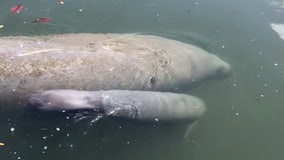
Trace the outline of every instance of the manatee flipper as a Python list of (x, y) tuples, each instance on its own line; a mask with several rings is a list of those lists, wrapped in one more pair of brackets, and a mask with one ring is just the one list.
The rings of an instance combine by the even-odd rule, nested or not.
[(90, 126), (94, 125), (96, 122), (105, 117), (107, 116), (102, 115), (104, 114), (94, 112), (86, 111), (82, 111), (80, 112), (81, 111), (77, 112), (74, 115), (73, 113), (73, 118), (75, 121), (76, 122), (82, 121), (85, 120), (87, 121), (90, 120), (89, 125)]
[(198, 122), (199, 121), (194, 121), (193, 123), (188, 125), (187, 127), (184, 135), (184, 139), (188, 139), (190, 134), (194, 129)]
[[(62, 111), (75, 113), (79, 112), (81, 114), (77, 114), (77, 119), (84, 119), (84, 116), (93, 117), (93, 122), (94, 122), (103, 117), (112, 117), (132, 119), (136, 120), (153, 122), (158, 121), (182, 121), (191, 124), (201, 116), (205, 110), (205, 105), (203, 101), (196, 97), (184, 94), (179, 94), (167, 92), (136, 91), (124, 90), (110, 90), (92, 91), (66, 90), (49, 90), (31, 98), (26, 107), (43, 112), (62, 112)], [(39, 101), (33, 99), (40, 99), (41, 105), (37, 107)]]

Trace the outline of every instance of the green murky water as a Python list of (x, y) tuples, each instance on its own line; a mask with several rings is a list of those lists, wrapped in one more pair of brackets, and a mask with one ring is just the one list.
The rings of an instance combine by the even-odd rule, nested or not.
[[(212, 53), (216, 54), (231, 64), (233, 69), (232, 75), (228, 79), (208, 81), (188, 91), (189, 94), (197, 96), (205, 101), (207, 110), (187, 140), (183, 140), (184, 126), (175, 126), (159, 124), (143, 124), (124, 121), (104, 120), (97, 123), (93, 126), (89, 126), (82, 122), (75, 123), (71, 120), (54, 117), (27, 117), (21, 112), (9, 109), (10, 104), (0, 104), (0, 141), (6, 144), (0, 147), (0, 159), (23, 159), (27, 160), (46, 159), (62, 160), (79, 159), (85, 160), (102, 159), (110, 160), (115, 159), (127, 159), (143, 160), (148, 159), (171, 160), (239, 160), (243, 159), (258, 160), (284, 160), (284, 87), (283, 83), (284, 77), (284, 43), (270, 27), (270, 23), (284, 23), (284, 9), (277, 7), (279, 1), (267, 0), (213, 0), (209, 1), (203, 0), (65, 0), (62, 6), (59, 1), (41, 0), (36, 1), (24, 0), (2, 0), (0, 7), (0, 24), (5, 25), (0, 30), (0, 36), (15, 35), (35, 35), (80, 32), (105, 33), (111, 32), (118, 33), (133, 33), (133, 32), (162, 35), (196, 45)], [(22, 2), (26, 7), (20, 14), (10, 15), (10, 8)], [(49, 24), (38, 24), (30, 23), (39, 17), (51, 17), (53, 21)]]

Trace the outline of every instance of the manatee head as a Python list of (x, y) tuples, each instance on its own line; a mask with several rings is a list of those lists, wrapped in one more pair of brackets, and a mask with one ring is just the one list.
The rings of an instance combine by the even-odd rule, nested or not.
[(214, 78), (223, 78), (228, 76), (231, 72), (231, 65), (226, 62), (222, 60), (218, 57), (216, 55), (210, 54), (208, 54), (204, 56), (202, 55), (198, 56), (191, 59), (190, 71), (191, 77), (190, 75), (191, 80), (196, 81), (204, 80)]
[(43, 112), (60, 112), (78, 110), (95, 110), (94, 106), (96, 106), (95, 103), (90, 103), (90, 101), (95, 102), (94, 95), (91, 101), (89, 97), (90, 92), (71, 90), (48, 90), (46, 91), (39, 91), (35, 93), (30, 96), (26, 105), (26, 109), (33, 110), (35, 110)]

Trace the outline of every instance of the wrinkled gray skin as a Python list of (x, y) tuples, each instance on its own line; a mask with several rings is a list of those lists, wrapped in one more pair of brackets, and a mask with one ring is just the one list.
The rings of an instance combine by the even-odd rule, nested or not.
[(225, 75), (230, 72), (230, 65), (214, 55), (194, 46), (185, 43), (156, 36), (147, 35), (125, 34), (65, 34), (61, 35), (36, 36), (32, 37), (0, 37), (0, 100), (16, 99), (13, 97), (24, 97), (33, 92), (39, 90), (60, 89), (91, 90), (102, 90), (117, 89), (163, 91), (172, 91), (189, 86), (196, 82), (213, 77), (217, 77)]
[(205, 110), (203, 101), (195, 97), (183, 94), (179, 94), (167, 92), (138, 91), (120, 90), (96, 91), (60, 90), (50, 90), (36, 93), (31, 96), (26, 107), (29, 109), (37, 110), (43, 112), (56, 112), (80, 110), (88, 110), (100, 113), (104, 116), (108, 116), (132, 119), (136, 120), (145, 121), (194, 121), (202, 115)]

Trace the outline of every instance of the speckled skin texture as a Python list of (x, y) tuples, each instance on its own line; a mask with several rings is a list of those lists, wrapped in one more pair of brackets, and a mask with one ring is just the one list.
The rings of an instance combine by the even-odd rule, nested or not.
[(229, 64), (199, 48), (185, 43), (156, 36), (147, 35), (125, 34), (66, 34), (62, 35), (56, 35), (25, 37), (0, 37), (0, 94), (1, 100), (15, 96), (22, 96), (37, 90), (58, 89), (95, 90), (119, 89), (140, 90), (170, 91), (185, 85), (189, 86), (195, 81), (200, 81), (209, 77), (227, 74), (230, 70)]

